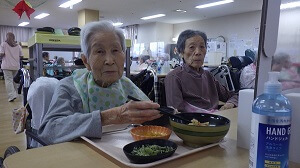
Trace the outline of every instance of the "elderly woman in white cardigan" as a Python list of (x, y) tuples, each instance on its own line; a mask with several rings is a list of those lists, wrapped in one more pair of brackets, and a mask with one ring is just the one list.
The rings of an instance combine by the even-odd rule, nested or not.
[[(159, 104), (151, 102), (146, 95), (127, 78), (123, 74), (125, 55), (125, 40), (122, 30), (115, 27), (109, 22), (105, 21), (86, 23), (81, 32), (81, 47), (83, 52), (82, 59), (87, 69), (76, 70), (70, 77), (62, 79), (57, 87), (49, 107), (48, 113), (44, 116), (42, 124), (38, 132), (40, 137), (51, 143), (57, 143), (72, 140), (81, 136), (100, 138), (102, 135), (102, 126), (112, 124), (141, 123), (159, 118), (161, 115), (158, 110)], [(136, 102), (127, 100), (128, 94), (144, 101)]]

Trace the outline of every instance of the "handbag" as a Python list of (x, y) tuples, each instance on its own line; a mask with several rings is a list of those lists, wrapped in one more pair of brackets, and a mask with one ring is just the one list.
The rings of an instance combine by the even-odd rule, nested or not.
[(28, 104), (28, 102), (25, 106), (17, 109), (13, 109), (12, 117), (13, 129), (16, 134), (22, 133), (24, 131), (25, 127), (25, 125), (28, 114), (28, 113), (26, 108)]

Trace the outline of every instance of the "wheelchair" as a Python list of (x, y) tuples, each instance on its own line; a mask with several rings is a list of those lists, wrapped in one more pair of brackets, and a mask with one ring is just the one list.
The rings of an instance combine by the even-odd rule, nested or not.
[(219, 66), (215, 67), (205, 67), (205, 69), (211, 72), (217, 81), (218, 81), (230, 91), (233, 91), (237, 93), (243, 88), (240, 88), (240, 75), (243, 68), (248, 65), (254, 62), (253, 61), (253, 60), (246, 56), (232, 56), (234, 57), (230, 57), (229, 60), (228, 64), (223, 64)]
[[(142, 71), (138, 74), (130, 77), (131, 81), (137, 86), (147, 95), (149, 99), (157, 103), (161, 105), (159, 106), (166, 106), (166, 99), (164, 82), (164, 78), (158, 78), (157, 75), (156, 70), (152, 69), (154, 68), (150, 68)], [(143, 123), (143, 125), (155, 125), (164, 126), (168, 125), (169, 121), (169, 117), (165, 115), (163, 115), (163, 116), (157, 119)]]
[[(23, 90), (23, 103), (24, 107), (27, 103), (29, 103), (26, 107), (26, 108), (28, 112), (28, 116), (26, 120), (25, 127), (26, 145), (26, 149), (30, 149), (42, 146), (46, 146), (51, 143), (46, 142), (48, 141), (47, 140), (39, 138), (37, 132), (37, 130), (41, 123), (41, 118), (47, 111), (47, 110), (39, 108), (35, 107), (38, 105), (37, 100), (37, 96), (42, 102), (41, 102), (46, 108), (47, 109), (49, 107), (52, 96), (53, 95), (55, 86), (50, 86), (56, 83), (54, 81), (58, 82), (58, 80), (54, 78), (43, 77), (39, 78), (34, 82), (32, 84), (32, 81), (28, 70), (23, 68), (21, 69), (22, 73), (22, 78)], [(0, 158), (0, 168), (2, 167), (3, 160), (9, 156), (20, 151), (16, 146), (11, 146), (6, 149), (6, 150), (4, 154), (4, 158)], [(47, 98), (49, 99), (43, 99), (41, 100), (40, 95), (47, 93)], [(30, 97), (34, 98), (30, 104), (28, 101)], [(35, 110), (36, 111), (32, 111), (31, 107), (29, 106), (33, 105)], [(35, 90), (29, 90), (30, 88), (35, 87)], [(42, 82), (42, 79), (46, 79), (44, 80)], [(44, 81), (46, 80), (47, 82)]]
[(220, 66), (213, 68), (206, 67), (205, 69), (211, 72), (217, 81), (224, 86), (230, 91), (235, 91), (239, 89), (237, 86), (236, 88), (232, 78), (232, 72), (228, 66), (226, 65), (220, 65)]

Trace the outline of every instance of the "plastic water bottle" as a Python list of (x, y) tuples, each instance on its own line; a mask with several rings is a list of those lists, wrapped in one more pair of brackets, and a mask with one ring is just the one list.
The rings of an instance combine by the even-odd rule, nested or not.
[(265, 83), (264, 88), (264, 93), (256, 98), (253, 103), (252, 108), (251, 136), (250, 143), (250, 149), (249, 168), (263, 168), (267, 167), (278, 168), (288, 168), (288, 164), (289, 160), (288, 156), (289, 152), (289, 144), (291, 124), (291, 107), (290, 103), (286, 97), (281, 94), (281, 84), (278, 80), (279, 72), (269, 72), (269, 81)]
[(157, 73), (160, 74), (161, 72), (161, 66), (162, 68), (161, 63), (159, 60), (157, 67)]

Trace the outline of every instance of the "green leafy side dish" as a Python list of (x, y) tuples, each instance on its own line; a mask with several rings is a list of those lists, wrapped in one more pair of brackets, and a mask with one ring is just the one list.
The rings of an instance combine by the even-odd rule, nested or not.
[(147, 140), (143, 140), (135, 141), (126, 145), (123, 147), (123, 151), (128, 159), (133, 163), (138, 164), (144, 164), (153, 162), (169, 157), (174, 154), (177, 148), (177, 144), (171, 141), (164, 139), (145, 139)]
[(142, 156), (154, 156), (160, 154), (167, 153), (175, 149), (171, 148), (173, 147), (166, 146), (162, 147), (157, 145), (143, 145), (140, 147), (134, 147), (133, 151), (131, 152), (133, 155)]

